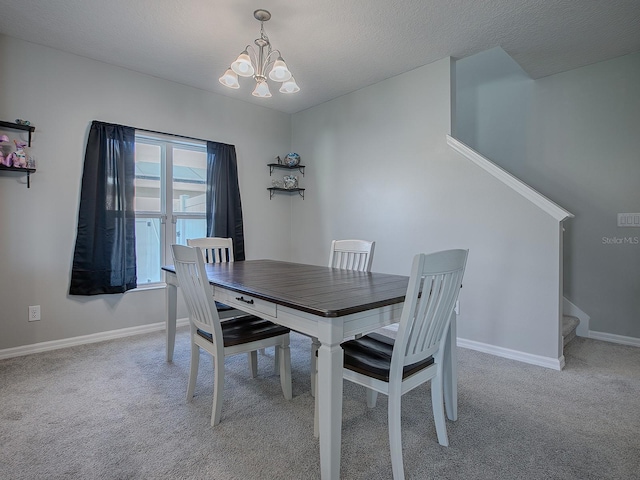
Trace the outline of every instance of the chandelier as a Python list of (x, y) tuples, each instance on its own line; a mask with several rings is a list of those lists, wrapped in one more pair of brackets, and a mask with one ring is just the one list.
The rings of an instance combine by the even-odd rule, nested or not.
[(264, 23), (271, 18), (270, 12), (262, 9), (254, 10), (254, 16), (261, 24), (260, 37), (254, 40), (257, 49), (249, 44), (219, 79), (220, 83), (230, 88), (239, 89), (238, 76), (245, 77), (253, 77), (257, 84), (251, 95), (256, 97), (267, 98), (272, 96), (268, 86), (266, 72), (271, 67), (268, 78), (276, 82), (281, 82), (280, 92), (286, 94), (295, 93), (300, 90), (282, 57), (279, 50), (272, 50), (270, 42), (264, 31)]

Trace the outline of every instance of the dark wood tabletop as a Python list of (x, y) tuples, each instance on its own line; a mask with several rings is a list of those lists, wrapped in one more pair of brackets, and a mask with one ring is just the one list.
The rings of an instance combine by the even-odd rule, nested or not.
[[(206, 264), (208, 278), (211, 284), (305, 312), (325, 317), (338, 317), (403, 302), (407, 289), (409, 277), (382, 273), (362, 272), (270, 260), (250, 260), (228, 263)], [(163, 270), (175, 273), (174, 266), (163, 266)]]

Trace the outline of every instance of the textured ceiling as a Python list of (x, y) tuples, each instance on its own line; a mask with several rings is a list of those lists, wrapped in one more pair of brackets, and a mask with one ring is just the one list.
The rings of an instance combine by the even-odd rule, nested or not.
[[(498, 46), (511, 55), (532, 78), (538, 78), (631, 53), (640, 51), (640, 0), (225, 0), (0, 0), (0, 33), (289, 113), (297, 112), (398, 74), (446, 57), (462, 58)], [(258, 37), (260, 23), (253, 18), (255, 8), (264, 8), (272, 12), (272, 19), (264, 24), (274, 49), (280, 49), (301, 90), (297, 95), (282, 95), (272, 86), (273, 98), (258, 99), (251, 96), (253, 80), (240, 78), (240, 90), (232, 90), (218, 84), (218, 78), (246, 45)]]

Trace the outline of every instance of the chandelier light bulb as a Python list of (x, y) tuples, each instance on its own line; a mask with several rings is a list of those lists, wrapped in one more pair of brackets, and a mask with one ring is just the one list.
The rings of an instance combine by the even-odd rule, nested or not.
[(279, 92), (286, 94), (295, 93), (299, 91), (300, 89), (296, 82), (295, 81), (294, 77), (291, 76), (288, 80), (284, 82), (279, 90)]
[(230, 67), (219, 79), (220, 83), (230, 88), (237, 89), (239, 88), (238, 76)]
[(268, 98), (272, 96), (269, 89), (268, 85), (266, 81), (260, 81), (256, 86), (256, 87), (252, 93), (252, 95), (257, 97), (264, 98)]
[(282, 57), (278, 57), (278, 58), (274, 64), (272, 69), (269, 74), (269, 78), (274, 81), (281, 82), (288, 81), (291, 77), (291, 73), (288, 69)]
[(252, 64), (249, 56), (247, 50), (244, 50), (231, 65), (231, 69), (238, 75), (245, 77), (251, 76), (256, 72)]

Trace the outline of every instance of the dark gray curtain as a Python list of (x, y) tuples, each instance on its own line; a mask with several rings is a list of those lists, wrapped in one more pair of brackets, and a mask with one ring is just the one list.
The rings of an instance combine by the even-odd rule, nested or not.
[(237, 162), (235, 150), (236, 146), (207, 141), (207, 191), (206, 198), (207, 236), (229, 238), (233, 238), (234, 257), (235, 261), (245, 260), (245, 254), (243, 228), (242, 212), (237, 169)]
[(78, 220), (77, 234), (69, 293), (73, 295), (89, 295), (122, 293), (136, 287), (137, 282), (135, 240), (134, 185), (135, 167), (134, 157), (135, 141), (135, 128), (93, 121), (89, 134), (85, 155)]

